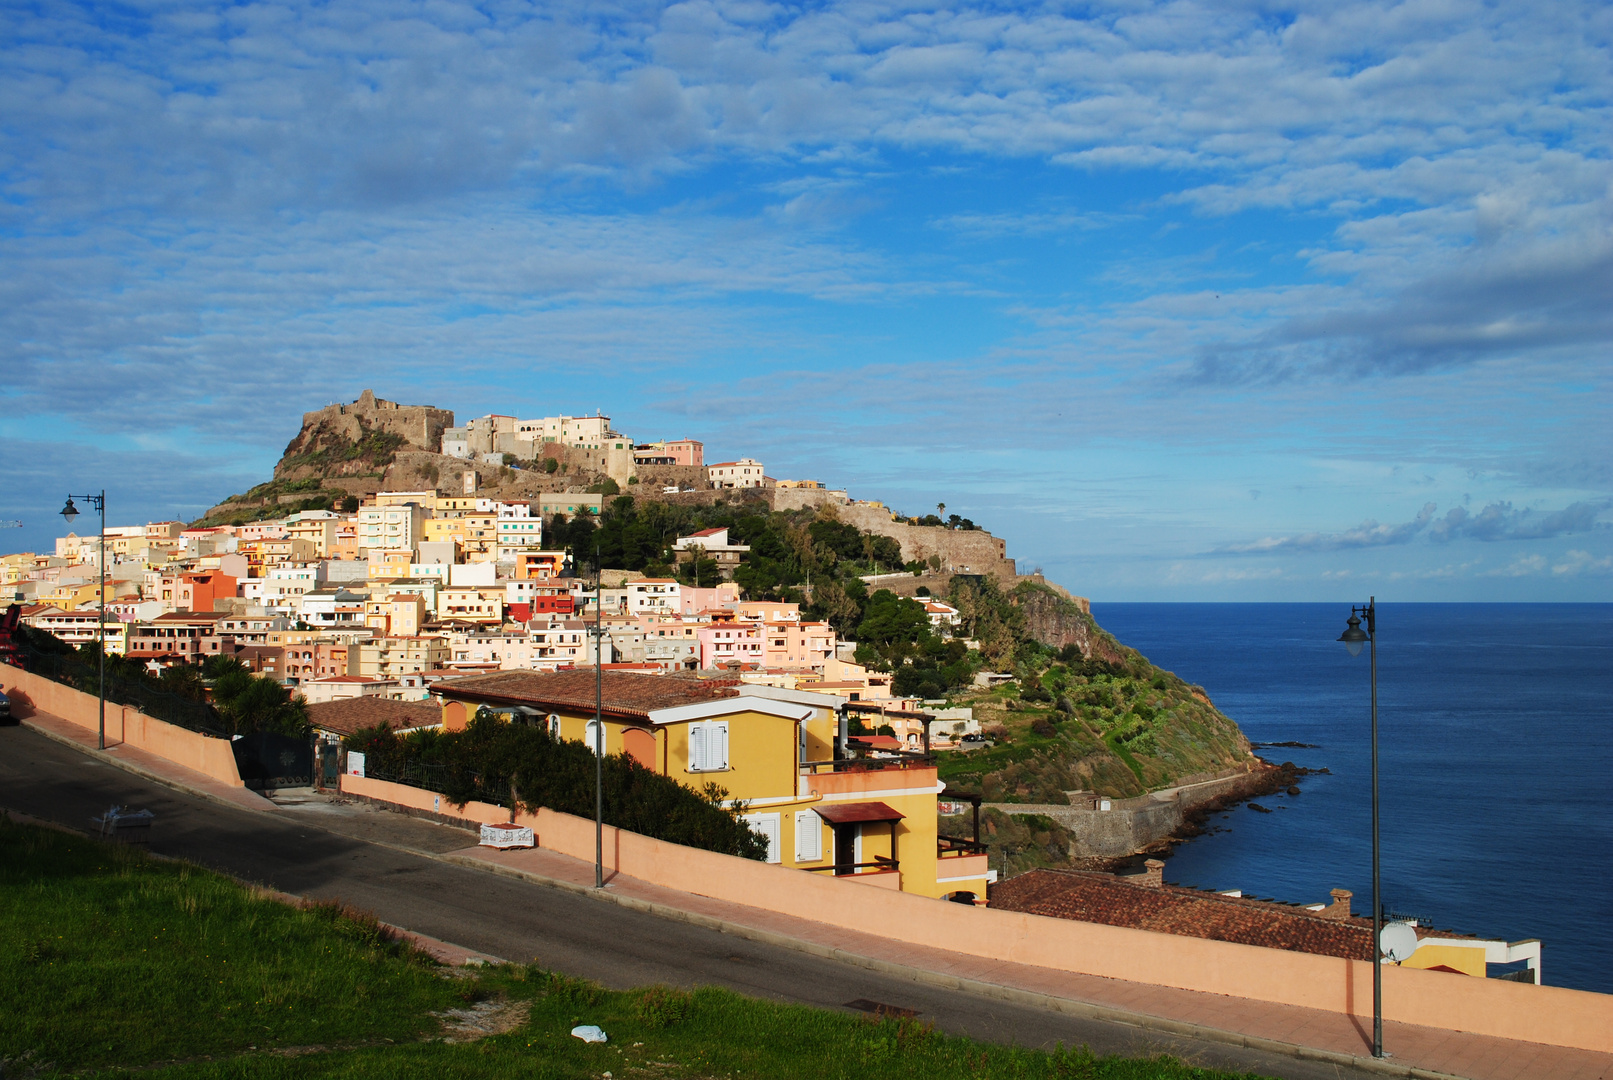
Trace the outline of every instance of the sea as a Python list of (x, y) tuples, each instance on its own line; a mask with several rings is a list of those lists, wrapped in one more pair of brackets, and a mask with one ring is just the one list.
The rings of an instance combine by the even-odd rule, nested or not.
[[(1442, 929), (1511, 941), (1539, 938), (1543, 983), (1613, 993), (1613, 822), (1607, 807), (1613, 775), (1613, 604), (1407, 604), (1379, 603), (1377, 619), (1382, 894), (1386, 913)], [(1270, 814), (1235, 805), (1208, 820), (1209, 833), (1175, 846), (1164, 871), (1167, 882), (1295, 902), (1327, 902), (1331, 888), (1352, 889), (1356, 914), (1371, 914), (1370, 679), (1368, 651), (1353, 659), (1338, 638), (1346, 627), (1349, 604), (1092, 604), (1098, 624), (1163, 668), (1203, 688), (1255, 743), (1300, 743), (1257, 750), (1267, 760), (1326, 770), (1300, 780), (1301, 794), (1261, 797)]]

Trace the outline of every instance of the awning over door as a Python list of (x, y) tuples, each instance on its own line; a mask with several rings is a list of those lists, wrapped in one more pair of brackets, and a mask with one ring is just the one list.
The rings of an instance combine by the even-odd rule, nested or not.
[(903, 820), (905, 816), (882, 802), (858, 802), (856, 803), (840, 803), (823, 806), (813, 807), (819, 816), (832, 825)]

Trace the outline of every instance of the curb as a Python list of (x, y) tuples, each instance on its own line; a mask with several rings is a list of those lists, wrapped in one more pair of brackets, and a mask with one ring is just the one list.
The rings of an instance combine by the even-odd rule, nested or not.
[[(281, 810), (271, 801), (260, 796), (264, 804), (262, 808), (245, 806), (207, 791), (150, 771), (136, 763), (107, 752), (90, 747), (36, 724), (31, 717), (19, 718), (20, 725), (41, 736), (120, 769), (176, 791), (235, 809), (250, 812), (255, 810), (274, 811)], [(243, 786), (242, 791), (251, 791)]]
[[(511, 877), (664, 918), (854, 966), (918, 983), (1086, 1018), (1296, 1058), (1327, 1063), (1409, 1080), (1468, 1080), (1461, 1076), (1388, 1061), (1247, 1035), (1238, 1032), (971, 979), (950, 976), (909, 965), (866, 956), (742, 924), (612, 892), (464, 856), (435, 853), (370, 839), (376, 846), (427, 859)], [(22, 720), (23, 724), (39, 734), (169, 788), (237, 809), (247, 809), (213, 794), (149, 772), (130, 762), (82, 745)], [(421, 936), (397, 926), (393, 928), (412, 937)], [(266, 799), (265, 809), (280, 810)]]

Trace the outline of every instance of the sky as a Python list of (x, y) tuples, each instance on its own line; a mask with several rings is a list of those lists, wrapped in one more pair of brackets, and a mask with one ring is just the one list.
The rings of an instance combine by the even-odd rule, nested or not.
[(266, 477), (305, 412), (361, 393), (473, 415), (606, 412), (633, 439), (699, 437), (710, 461), (755, 456), (775, 478), (813, 478), (916, 515), (944, 505), (1007, 538), (1010, 555), (1081, 594), (1108, 601), (1613, 601), (1613, 129), (1613, 7), (1602, 3), (1105, 3), (1025, 5), (682, 3), (203, 3), (12, 3), (0, 11), (0, 475), (0, 551), (49, 548), (64, 494), (107, 489), (109, 525), (186, 517)]

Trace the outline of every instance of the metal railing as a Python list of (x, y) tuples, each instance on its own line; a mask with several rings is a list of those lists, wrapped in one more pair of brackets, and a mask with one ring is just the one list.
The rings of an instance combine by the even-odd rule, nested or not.
[[(223, 738), (229, 738), (227, 726), (212, 705), (165, 691), (139, 675), (133, 677), (111, 670), (109, 665), (105, 678), (105, 696), (108, 703), (135, 708), (148, 716), (194, 731)], [(50, 653), (40, 651), (23, 642), (21, 649), (27, 671), (91, 695), (98, 694), (100, 686), (98, 668), (84, 661), (75, 653)]]
[(840, 863), (821, 866), (799, 868), (811, 872), (823, 872), (832, 871), (837, 876), (855, 876), (858, 871), (867, 870), (874, 872), (890, 872), (899, 871), (899, 861), (876, 856), (874, 862), (852, 863)]
[(937, 839), (938, 845), (938, 854), (943, 857), (951, 856), (985, 854), (987, 850), (986, 844), (971, 839), (939, 835)]
[(802, 773), (874, 771), (894, 768), (899, 769), (927, 767), (935, 767), (937, 759), (933, 755), (904, 751), (885, 751), (878, 757), (854, 757), (836, 760), (814, 761), (803, 761), (798, 765)]

